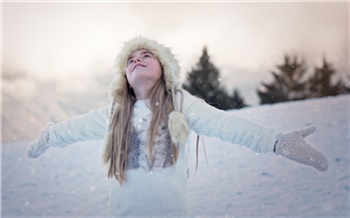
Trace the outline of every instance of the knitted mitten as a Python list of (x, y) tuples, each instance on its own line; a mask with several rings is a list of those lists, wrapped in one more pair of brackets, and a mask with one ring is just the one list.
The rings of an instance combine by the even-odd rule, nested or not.
[(49, 122), (46, 127), (42, 130), (39, 136), (34, 142), (30, 144), (27, 150), (27, 156), (30, 158), (36, 158), (40, 156), (43, 153), (50, 147), (49, 142), (49, 128), (55, 124), (51, 122)]
[(304, 138), (316, 131), (316, 127), (312, 126), (304, 129), (291, 132), (286, 134), (280, 133), (277, 136), (277, 141), (275, 147), (275, 153), (282, 156), (294, 161), (298, 162), (302, 164), (308, 165), (313, 167), (320, 171), (326, 171), (328, 168), (328, 161), (324, 154), (317, 150), (309, 144), (307, 144)]

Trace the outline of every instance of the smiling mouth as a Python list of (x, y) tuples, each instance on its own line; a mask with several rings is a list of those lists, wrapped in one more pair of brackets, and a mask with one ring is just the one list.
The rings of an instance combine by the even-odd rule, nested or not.
[(138, 67), (145, 67), (145, 66), (141, 64), (137, 64), (133, 67), (132, 71), (133, 71)]

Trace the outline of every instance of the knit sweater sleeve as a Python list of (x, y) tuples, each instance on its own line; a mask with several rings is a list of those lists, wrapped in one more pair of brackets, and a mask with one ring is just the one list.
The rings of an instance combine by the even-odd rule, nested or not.
[(260, 153), (272, 152), (276, 139), (277, 134), (274, 129), (269, 129), (243, 118), (238, 117), (222, 110), (219, 110), (211, 106), (202, 100), (191, 95), (187, 92), (183, 90), (183, 110), (189, 122), (189, 128), (197, 134), (212, 137), (217, 137), (224, 141), (226, 141), (248, 147), (255, 152)]
[(70, 118), (70, 119), (57, 123), (52, 126), (49, 131), (49, 145), (56, 147), (64, 147), (68, 145), (79, 141), (94, 140), (99, 140), (104, 138), (108, 131), (109, 120), (111, 108), (111, 106), (106, 106), (101, 108), (92, 110), (85, 114)]

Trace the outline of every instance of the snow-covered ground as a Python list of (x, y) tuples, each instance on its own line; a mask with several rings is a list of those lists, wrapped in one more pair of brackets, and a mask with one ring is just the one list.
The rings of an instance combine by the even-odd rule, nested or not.
[[(315, 133), (307, 138), (309, 142), (326, 154), (330, 162), (330, 167), (328, 171), (322, 173), (312, 168), (295, 163), (270, 153), (257, 155), (245, 148), (221, 141), (215, 138), (205, 138), (199, 150), (199, 168), (195, 174), (194, 138), (191, 153), (191, 173), (188, 185), (189, 208), (191, 216), (204, 217), (322, 217), (349, 217), (350, 213), (349, 144), (350, 146), (349, 117), (350, 95), (328, 98), (253, 107), (230, 112), (268, 127), (285, 132), (314, 125), (319, 129)], [(103, 141), (77, 143), (63, 149), (50, 149), (40, 158), (33, 160), (26, 159), (26, 148), (30, 141), (2, 144), (2, 217), (56, 216), (85, 217), (89, 216), (100, 217), (109, 215), (108, 203), (109, 189), (109, 183), (105, 176), (101, 160)], [(203, 150), (204, 143), (208, 160), (208, 166)]]

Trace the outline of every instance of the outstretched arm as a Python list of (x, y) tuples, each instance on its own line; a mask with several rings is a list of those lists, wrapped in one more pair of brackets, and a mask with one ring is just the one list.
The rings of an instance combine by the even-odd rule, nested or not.
[(77, 116), (61, 122), (55, 124), (51, 122), (44, 128), (37, 139), (28, 147), (27, 154), (29, 158), (37, 158), (50, 147), (64, 147), (70, 144), (80, 141), (92, 140), (96, 140), (103, 139), (106, 134), (108, 130), (108, 126), (111, 107), (107, 105), (106, 107), (100, 108), (96, 110), (92, 110), (86, 114)]
[(236, 116), (215, 108), (203, 101), (191, 95), (185, 91), (183, 91), (184, 97), (183, 111), (188, 119), (189, 126), (191, 130), (200, 135), (204, 135), (212, 137), (217, 137), (224, 141), (226, 141), (248, 147), (255, 152), (260, 153), (272, 152), (277, 138), (277, 134), (273, 129), (269, 129), (245, 119)]
[(184, 90), (184, 104), (183, 111), (188, 119), (190, 128), (198, 134), (217, 137), (225, 141), (245, 146), (258, 153), (267, 152), (274, 152), (277, 154), (299, 163), (311, 166), (320, 171), (327, 171), (329, 163), (325, 155), (306, 142), (304, 138), (314, 132), (316, 128), (312, 127), (284, 134), (285, 133), (277, 133), (274, 129), (269, 129), (247, 120), (217, 109), (198, 99), (192, 96)]

